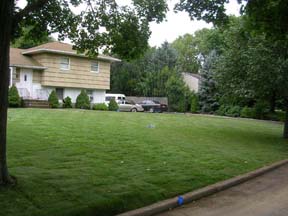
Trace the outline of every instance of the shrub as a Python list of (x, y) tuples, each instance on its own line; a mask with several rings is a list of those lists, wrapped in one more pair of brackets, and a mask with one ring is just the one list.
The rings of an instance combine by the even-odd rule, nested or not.
[(285, 122), (285, 112), (281, 111), (274, 111), (276, 112), (272, 113), (271, 112), (265, 115), (265, 119), (270, 120), (276, 121), (280, 121)]
[(51, 92), (48, 99), (49, 104), (51, 108), (58, 108), (59, 106), (59, 100), (58, 98), (55, 90), (51, 91)]
[(191, 100), (191, 112), (193, 113), (197, 113), (199, 110), (199, 103), (198, 96), (194, 93), (193, 95), (192, 93)]
[(239, 106), (230, 106), (227, 110), (225, 114), (226, 116), (233, 117), (239, 117), (241, 112), (241, 107)]
[(255, 111), (255, 118), (259, 119), (263, 119), (265, 118), (265, 114), (266, 116), (269, 112), (268, 106), (267, 103), (259, 101), (259, 102), (256, 103), (254, 107)]
[(255, 118), (255, 109), (253, 108), (247, 107), (245, 107), (241, 110), (240, 117), (245, 118)]
[(93, 110), (97, 110), (108, 111), (108, 108), (106, 104), (104, 103), (99, 103), (101, 104), (96, 104), (93, 106)]
[(221, 105), (217, 111), (214, 113), (221, 116), (225, 116), (227, 112), (230, 107), (230, 106), (225, 105)]
[(90, 109), (90, 101), (89, 97), (86, 92), (85, 90), (81, 90), (81, 93), (77, 96), (76, 101), (75, 107), (77, 108), (84, 109)]
[(68, 95), (63, 101), (63, 108), (72, 108), (72, 101), (70, 97)]
[(116, 99), (111, 99), (109, 103), (108, 109), (110, 110), (108, 111), (116, 111), (120, 108), (119, 107), (116, 101), (114, 100)]
[(13, 84), (9, 90), (8, 100), (9, 106), (10, 107), (20, 107), (21, 105), (21, 99), (18, 92), (17, 87), (14, 85)]

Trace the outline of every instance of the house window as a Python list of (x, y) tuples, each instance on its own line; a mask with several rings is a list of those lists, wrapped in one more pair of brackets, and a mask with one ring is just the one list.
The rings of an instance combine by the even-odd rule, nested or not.
[(99, 63), (95, 61), (92, 61), (91, 64), (91, 72), (95, 72), (98, 73), (99, 71)]
[(60, 60), (60, 69), (65, 70), (69, 70), (70, 68), (70, 59), (67, 57), (62, 57)]
[(63, 92), (64, 92), (63, 88), (56, 88), (56, 93), (59, 100), (63, 100), (64, 97), (62, 96), (64, 95)]

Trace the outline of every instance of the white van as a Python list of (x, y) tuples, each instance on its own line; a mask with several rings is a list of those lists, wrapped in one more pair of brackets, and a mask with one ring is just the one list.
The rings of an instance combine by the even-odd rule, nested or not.
[(125, 103), (126, 98), (124, 94), (113, 94), (107, 93), (109, 94), (105, 94), (105, 104), (108, 105), (109, 105), (110, 100), (113, 99), (119, 104), (123, 103), (124, 101)]

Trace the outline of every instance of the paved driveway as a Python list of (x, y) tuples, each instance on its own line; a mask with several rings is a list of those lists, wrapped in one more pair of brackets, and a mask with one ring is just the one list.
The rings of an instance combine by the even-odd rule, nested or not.
[(276, 170), (270, 172), (247, 182), (203, 199), (165, 213), (160, 214), (157, 216), (288, 216), (288, 165), (284, 165)]

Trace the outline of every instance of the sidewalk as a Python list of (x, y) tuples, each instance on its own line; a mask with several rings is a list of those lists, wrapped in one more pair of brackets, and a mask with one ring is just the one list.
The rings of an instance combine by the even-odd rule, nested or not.
[(176, 209), (157, 215), (158, 216), (288, 216), (288, 165), (284, 165), (277, 169), (244, 183), (200, 200)]

